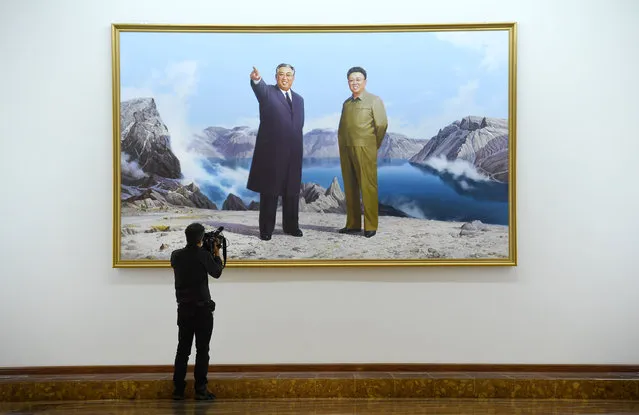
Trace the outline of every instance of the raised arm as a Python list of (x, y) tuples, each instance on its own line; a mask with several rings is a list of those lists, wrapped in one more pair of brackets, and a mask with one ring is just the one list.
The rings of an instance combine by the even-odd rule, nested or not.
[(250, 83), (253, 90), (259, 102), (266, 94), (266, 84), (263, 80), (259, 72), (256, 67), (253, 67), (253, 71), (250, 73), (250, 77), (251, 81)]
[(211, 253), (205, 250), (202, 250), (202, 254), (201, 256), (206, 269), (208, 274), (214, 278), (218, 279), (221, 275), (223, 270), (223, 265), (221, 260), (218, 255), (214, 257)]

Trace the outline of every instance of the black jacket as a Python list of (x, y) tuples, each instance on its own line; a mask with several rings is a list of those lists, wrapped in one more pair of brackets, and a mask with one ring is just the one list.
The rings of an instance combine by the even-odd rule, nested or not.
[(173, 251), (171, 255), (171, 265), (174, 271), (176, 298), (178, 304), (190, 304), (205, 305), (209, 303), (211, 299), (208, 283), (208, 274), (217, 279), (220, 277), (223, 269), (222, 260), (218, 257), (214, 257), (211, 253), (200, 247), (187, 245), (186, 247)]

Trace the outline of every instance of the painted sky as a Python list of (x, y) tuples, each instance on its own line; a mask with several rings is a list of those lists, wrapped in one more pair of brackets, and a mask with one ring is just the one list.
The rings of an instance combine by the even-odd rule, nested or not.
[(256, 127), (258, 123), (258, 106), (249, 84), (249, 74), (255, 65), (267, 82), (274, 83), (275, 66), (282, 62), (290, 63), (297, 69), (293, 89), (304, 97), (306, 109), (306, 131), (315, 128), (336, 128), (342, 103), (350, 94), (346, 80), (346, 71), (352, 66), (363, 66), (368, 72), (367, 90), (383, 98), (389, 117), (389, 131), (402, 133), (415, 138), (430, 138), (442, 127), (467, 115), (474, 115), (506, 118), (508, 114), (508, 31), (468, 31), (460, 32), (345, 33), (246, 34), (212, 33), (120, 33), (121, 100), (150, 96), (155, 98), (161, 115), (172, 134), (189, 135), (210, 126), (232, 127), (242, 125)]

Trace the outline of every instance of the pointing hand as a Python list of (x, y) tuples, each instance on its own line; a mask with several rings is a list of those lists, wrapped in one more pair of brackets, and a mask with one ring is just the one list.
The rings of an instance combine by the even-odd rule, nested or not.
[(255, 81), (257, 81), (261, 79), (261, 77), (258, 70), (253, 65), (253, 70), (250, 74), (250, 78)]

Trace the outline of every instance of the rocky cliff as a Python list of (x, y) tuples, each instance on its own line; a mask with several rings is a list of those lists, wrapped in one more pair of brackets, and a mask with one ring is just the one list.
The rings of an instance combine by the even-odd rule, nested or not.
[(473, 165), (481, 173), (496, 181), (508, 182), (508, 120), (502, 119), (472, 116), (468, 116), (460, 120), (455, 121), (442, 129), (413, 157), (408, 161), (421, 165), (428, 165), (429, 159), (444, 158), (449, 161), (458, 160), (464, 160)]
[(154, 174), (168, 178), (181, 178), (180, 162), (170, 148), (170, 135), (157, 110), (155, 102), (151, 97), (122, 102), (121, 107), (120, 125), (121, 129), (121, 151), (128, 155), (130, 159), (135, 161), (141, 170), (148, 174)]
[(194, 183), (181, 184), (182, 176), (180, 162), (171, 149), (170, 134), (157, 109), (154, 98), (139, 98), (121, 102), (120, 113), (121, 139), (121, 199), (124, 207), (131, 207), (144, 210), (174, 206), (182, 206), (212, 209), (217, 209), (216, 205), (207, 197), (200, 190)]
[(422, 149), (426, 142), (427, 141), (410, 138), (402, 134), (394, 133), (387, 133), (383, 142), (378, 152), (378, 159), (390, 160), (393, 159), (409, 159), (418, 153)]

